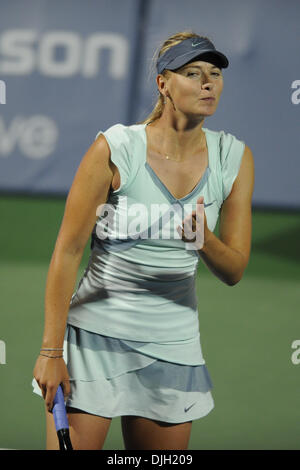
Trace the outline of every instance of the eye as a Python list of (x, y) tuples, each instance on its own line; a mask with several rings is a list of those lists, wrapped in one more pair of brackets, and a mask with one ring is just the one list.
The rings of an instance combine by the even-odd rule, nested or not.
[(193, 76), (197, 77), (200, 75), (196, 72), (188, 72), (187, 74), (188, 78), (189, 76)]
[(217, 77), (222, 77), (222, 73), (220, 72), (212, 72), (212, 75), (215, 75)]

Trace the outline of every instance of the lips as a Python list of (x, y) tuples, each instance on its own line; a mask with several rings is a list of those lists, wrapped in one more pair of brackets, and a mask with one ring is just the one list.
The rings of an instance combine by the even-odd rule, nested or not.
[(205, 97), (207, 98), (202, 98), (201, 100), (209, 101), (213, 101), (216, 99), (213, 97)]

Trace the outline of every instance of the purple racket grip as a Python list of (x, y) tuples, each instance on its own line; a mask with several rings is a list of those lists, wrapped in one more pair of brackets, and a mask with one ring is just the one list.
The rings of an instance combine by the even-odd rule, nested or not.
[(67, 417), (65, 405), (63, 392), (61, 387), (59, 384), (54, 400), (54, 405), (52, 411), (54, 418), (55, 423), (56, 431), (59, 431), (61, 429), (69, 429), (69, 425)]

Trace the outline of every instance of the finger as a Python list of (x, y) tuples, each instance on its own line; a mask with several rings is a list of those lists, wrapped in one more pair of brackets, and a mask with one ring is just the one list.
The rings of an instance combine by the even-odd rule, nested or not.
[(177, 231), (180, 236), (181, 239), (182, 237), (183, 231), (181, 226), (179, 224), (176, 228)]
[(201, 214), (205, 212), (204, 209), (204, 204), (202, 203), (197, 203), (196, 206), (196, 215), (200, 213)]
[(176, 227), (177, 231), (179, 234), (182, 241), (186, 242), (193, 241), (186, 238), (184, 230), (179, 226)]
[(43, 385), (40, 387), (41, 389), (42, 394), (44, 401), (46, 397), (46, 393), (47, 391), (46, 386)]
[(183, 229), (184, 235), (187, 240), (188, 241), (192, 241), (195, 239), (195, 235), (196, 225), (193, 216), (189, 215), (184, 220), (183, 225)]
[(67, 398), (70, 393), (70, 383), (68, 379), (67, 379), (62, 382), (62, 387), (65, 399), (66, 398)]
[(182, 228), (179, 226), (177, 226), (177, 231), (184, 242), (191, 242), (195, 240), (196, 231), (197, 227), (197, 215), (195, 210), (191, 212), (193, 213), (187, 215), (183, 220), (182, 224)]
[(46, 392), (45, 403), (47, 408), (49, 412), (51, 412), (53, 407), (53, 403), (56, 391), (55, 387), (53, 385), (49, 385), (47, 388)]
[(45, 398), (46, 393), (46, 389), (45, 385), (41, 384), (39, 380), (37, 378), (36, 381), (41, 391), (43, 398), (44, 400)]

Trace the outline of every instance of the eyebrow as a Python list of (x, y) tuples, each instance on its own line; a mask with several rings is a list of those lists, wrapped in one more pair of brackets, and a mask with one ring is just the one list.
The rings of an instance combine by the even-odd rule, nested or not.
[[(183, 70), (187, 69), (188, 68), (196, 68), (202, 70), (202, 66), (192, 65), (189, 64), (187, 65), (184, 67), (183, 66)], [(212, 68), (216, 68), (220, 70), (221, 70), (220, 68), (212, 64), (211, 65), (211, 70)]]

